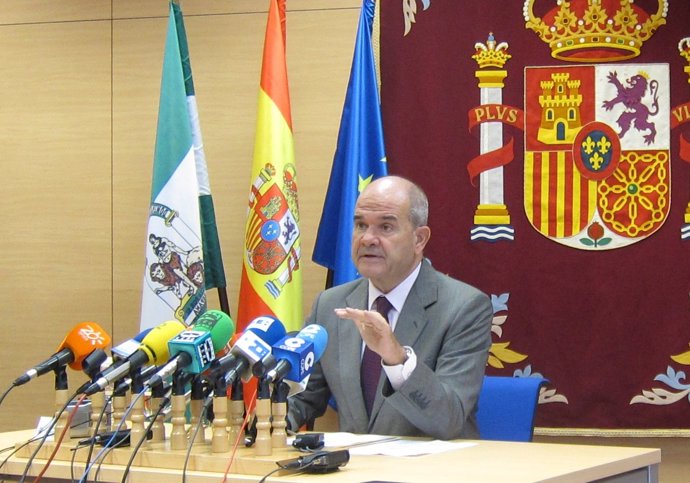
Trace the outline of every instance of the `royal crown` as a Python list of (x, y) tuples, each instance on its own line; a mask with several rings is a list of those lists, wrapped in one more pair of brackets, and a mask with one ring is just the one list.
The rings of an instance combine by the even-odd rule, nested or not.
[(690, 83), (690, 37), (685, 37), (679, 41), (678, 48), (680, 54), (688, 63), (688, 65), (684, 67), (684, 70), (689, 77), (687, 82)]
[(486, 44), (478, 42), (475, 45), (475, 53), (472, 57), (477, 63), (481, 69), (489, 67), (503, 68), (505, 64), (511, 57), (511, 55), (507, 53), (508, 45), (506, 42), (496, 43), (493, 33), (490, 33), (487, 40)]
[(690, 65), (690, 37), (685, 37), (679, 41), (678, 48), (680, 54)]
[(649, 13), (636, 5), (633, 0), (556, 0), (557, 6), (540, 18), (535, 15), (533, 9), (536, 0), (525, 0), (523, 11), (526, 27), (536, 32), (543, 41), (549, 44), (554, 58), (574, 62), (610, 62), (628, 59), (638, 56), (644, 42), (652, 36), (659, 26), (665, 24), (668, 10), (668, 0), (656, 0), (657, 8), (656, 13)]

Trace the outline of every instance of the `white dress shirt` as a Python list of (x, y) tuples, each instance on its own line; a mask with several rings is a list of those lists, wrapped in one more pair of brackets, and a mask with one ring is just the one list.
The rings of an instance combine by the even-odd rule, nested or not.
[[(411, 273), (408, 277), (387, 294), (380, 291), (369, 281), (368, 290), (369, 310), (375, 310), (373, 307), (374, 301), (380, 296), (385, 296), (392, 306), (388, 314), (388, 320), (394, 332), (399, 314), (412, 287), (418, 276), (421, 266), (421, 262)], [(416, 355), (410, 346), (404, 346), (407, 354), (407, 360), (402, 364), (388, 366), (382, 362), (382, 366), (394, 390), (398, 390), (410, 375), (416, 366)], [(361, 351), (364, 352), (364, 343)]]

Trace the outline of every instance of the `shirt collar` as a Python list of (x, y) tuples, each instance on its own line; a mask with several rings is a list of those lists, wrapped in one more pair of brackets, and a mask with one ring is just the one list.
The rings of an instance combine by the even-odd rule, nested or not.
[(412, 272), (399, 284), (388, 293), (384, 293), (379, 290), (369, 281), (368, 284), (368, 306), (369, 310), (373, 310), (372, 306), (377, 297), (384, 295), (399, 314), (411, 289), (419, 274), (421, 267), (421, 261)]

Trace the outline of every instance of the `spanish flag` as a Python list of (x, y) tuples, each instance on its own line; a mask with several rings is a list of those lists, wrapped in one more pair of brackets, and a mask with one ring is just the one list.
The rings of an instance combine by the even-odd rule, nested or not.
[(288, 330), (298, 330), (302, 325), (302, 280), (300, 268), (301, 244), (300, 240), (297, 184), (286, 61), (285, 0), (270, 0), (264, 47), (258, 104), (257, 125), (248, 206), (238, 311), (238, 327), (244, 327), (256, 317), (270, 315), (280, 320)]

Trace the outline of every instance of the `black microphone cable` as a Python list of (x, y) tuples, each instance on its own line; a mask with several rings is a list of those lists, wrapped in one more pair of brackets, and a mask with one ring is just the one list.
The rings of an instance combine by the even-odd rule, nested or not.
[(8, 388), (0, 397), (0, 406), (4, 400), (14, 387), (17, 387), (13, 384), (8, 387)]
[[(39, 428), (38, 432), (39, 434), (18, 445), (9, 446), (0, 450), (0, 454), (9, 451), (11, 452), (4, 458), (0, 464), (0, 470), (8, 462), (11, 457), (33, 442), (37, 441), (43, 437), (43, 432), (48, 426), (43, 427), (45, 428)], [(74, 428), (80, 424), (76, 424), (71, 427)], [(5, 480), (0, 480), (1, 481)]]
[(286, 470), (291, 471), (291, 475), (303, 473), (307, 471), (310, 467), (315, 465), (316, 461), (316, 456), (323, 453), (322, 451), (312, 451), (312, 458), (306, 457), (299, 458), (293, 462), (286, 464), (277, 463), (279, 467), (271, 471), (262, 477), (259, 483), (265, 483), (266, 479), (280, 470)]
[[(136, 397), (131, 401), (129, 406), (123, 415), (121, 421), (109, 440), (104, 446), (103, 450), (96, 457), (97, 460), (101, 454), (100, 459), (93, 481), (97, 481), (99, 473), (106, 456), (113, 450), (119, 446), (131, 443), (131, 431), (125, 435), (126, 430), (121, 433), (121, 429), (129, 414), (134, 408), (139, 399), (143, 397), (149, 388), (144, 381), (151, 376), (156, 369), (155, 366), (149, 366), (144, 369), (138, 368), (131, 372), (129, 385), (133, 393), (136, 393)], [(149, 434), (150, 428), (153, 424), (152, 422), (150, 427), (145, 430), (142, 442)], [(113, 441), (119, 437), (115, 442)]]
[[(148, 366), (142, 369), (138, 369), (115, 385), (111, 394), (105, 401), (103, 409), (111, 407), (115, 396), (124, 396), (129, 389), (136, 383), (140, 383), (155, 373), (157, 368), (154, 366)], [(120, 436), (120, 431), (135, 403), (145, 392), (145, 388), (140, 390), (141, 394), (137, 395), (125, 412), (122, 416), (118, 425), (107, 442), (103, 446), (103, 450), (97, 454), (95, 462), (98, 458), (105, 457), (104, 452), (111, 445), (116, 438), (119, 438), (113, 448), (118, 446), (124, 443), (125, 438)], [(92, 469), (91, 458), (95, 445), (97, 442), (98, 430), (104, 415), (103, 410), (93, 433), (95, 436), (87, 440), (90, 445), (89, 453), (84, 466), (85, 468), (84, 473), (78, 482), (88, 482), (88, 475)], [(100, 470), (101, 461), (98, 468)]]
[(157, 418), (168, 404), (170, 404), (171, 399), (170, 395), (166, 395), (162, 400), (157, 410), (152, 415), (148, 425), (147, 425), (143, 434), (131, 452), (131, 455), (125, 468), (122, 476), (121, 483), (125, 483), (131, 467), (137, 453), (143, 444), (147, 439)]
[(41, 430), (39, 430), (39, 434), (29, 439), (23, 443), (17, 446), (12, 446), (2, 449), (0, 452), (4, 452), (12, 450), (4, 459), (0, 465), (0, 470), (7, 462), (11, 457), (24, 448), (30, 444), (40, 439), (42, 436)]
[(249, 399), (249, 404), (246, 410), (246, 414), (233, 447), (229, 460), (224, 473), (223, 479), (223, 483), (226, 483), (229, 471), (234, 460), (239, 443), (242, 438), (242, 433), (246, 431), (247, 425), (252, 416), (254, 411), (253, 411), (256, 400), (257, 394), (256, 388)]
[(34, 483), (39, 483), (54, 459), (61, 445), (65, 435), (71, 430), (71, 423), (81, 404), (87, 396), (83, 393), (77, 401), (74, 407), (70, 412), (65, 426), (61, 432), (58, 438), (55, 442), (55, 447), (37, 477), (35, 478)]
[(260, 483), (264, 483), (268, 477), (272, 476), (274, 474), (279, 471), (283, 469), (284, 468), (279, 467), (271, 471), (262, 477), (262, 479), (258, 482)]
[(202, 394), (202, 398), (204, 401), (199, 415), (199, 419), (190, 438), (184, 462), (182, 473), (182, 483), (186, 483), (186, 476), (189, 459), (190, 459), (194, 441), (195, 441), (200, 430), (203, 426), (203, 422), (207, 415), (210, 407), (209, 401), (212, 402), (212, 393), (210, 385), (204, 384), (202, 387), (202, 393), (208, 391), (208, 394)]
[[(104, 400), (104, 404), (96, 421), (92, 434), (95, 435), (99, 434), (99, 430), (103, 420), (111, 415), (112, 411), (108, 413), (106, 408), (111, 407), (115, 391), (114, 393), (110, 395)], [(89, 466), (97, 440), (93, 437), (86, 440), (89, 448), (84, 464), (84, 472), (88, 466)], [(78, 450), (85, 446), (80, 443), (73, 449), (72, 465), (70, 469), (71, 473), (71, 482), (76, 480), (74, 472), (74, 456)]]
[(91, 463), (87, 467), (84, 473), (78, 483), (83, 483), (87, 480), (88, 476), (94, 465), (98, 462), (98, 466), (94, 480), (97, 480), (100, 469), (104, 458), (111, 450), (120, 445), (126, 440), (122, 438), (114, 444), (113, 443), (120, 432), (135, 404), (140, 398), (144, 396), (146, 390), (145, 388), (138, 392), (135, 396), (121, 418), (120, 422), (113, 432), (111, 438), (104, 444), (103, 449), (99, 452)]
[(119, 438), (113, 444), (113, 442), (118, 436), (119, 432), (115, 431), (109, 440), (105, 445), (103, 449), (106, 450), (98, 463), (94, 477), (94, 482), (97, 482), (102, 465), (105, 461), (105, 457), (113, 450), (117, 448), (122, 445), (123, 446), (125, 445), (129, 438), (125, 436)]
[[(73, 400), (83, 392), (85, 386), (82, 386), (72, 395), (60, 409), (53, 418), (36, 448), (30, 457), (25, 468), (19, 483), (24, 482), (34, 459), (45, 442), (51, 431), (54, 428), (62, 414)], [(69, 416), (68, 423), (60, 435), (55, 448), (42, 472), (37, 476), (36, 481), (40, 481), (43, 474), (52, 461), (60, 445), (62, 440), (68, 429), (72, 419), (84, 397), (83, 395)], [(54, 369), (55, 377), (55, 390), (66, 390), (68, 386), (66, 366), (62, 365)], [(94, 365), (99, 365), (104, 361), (105, 352), (101, 349), (97, 349), (84, 359), (84, 363), (91, 361)], [(84, 371), (88, 374), (91, 375), (89, 371)]]
[[(65, 403), (55, 415), (47, 427), (45, 432), (40, 439), (39, 443), (27, 462), (21, 477), (18, 483), (24, 483), (34, 460), (43, 445), (58, 421), (60, 417), (72, 401), (75, 398), (80, 394), (76, 392), (70, 397), (69, 397)], [(63, 365), (56, 370), (56, 386), (62, 386), (67, 387), (67, 381), (66, 370)]]

